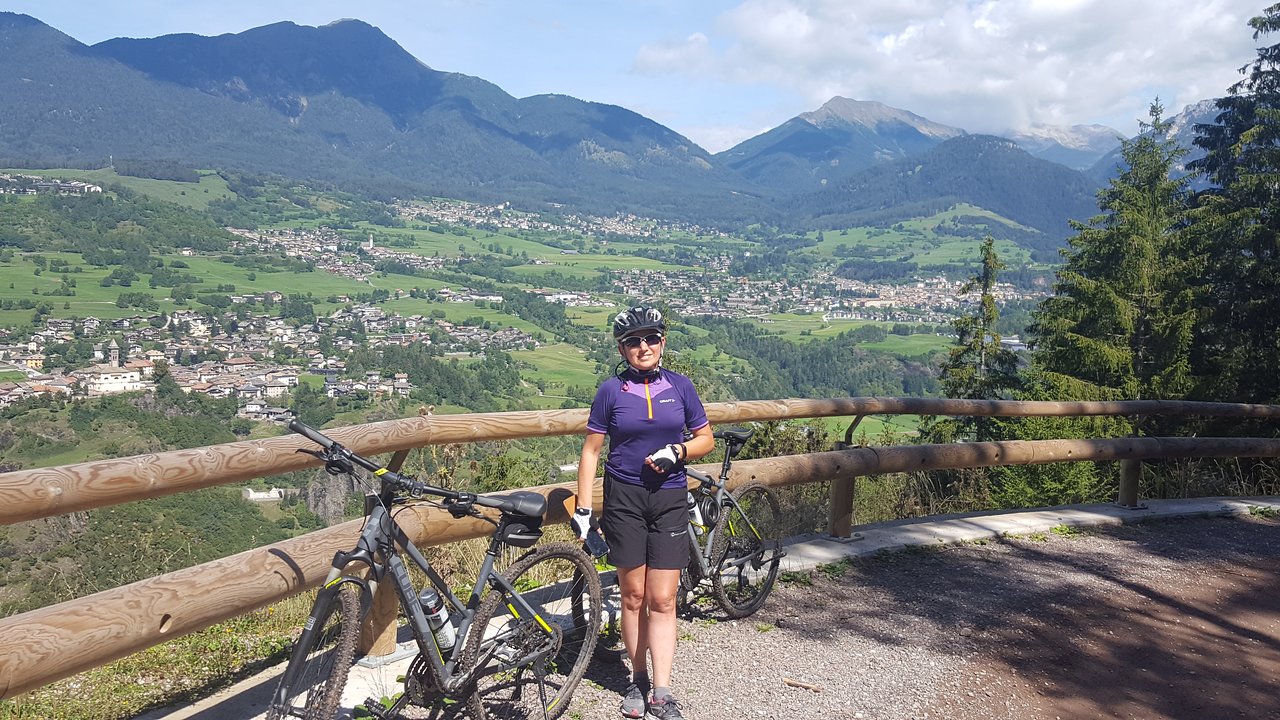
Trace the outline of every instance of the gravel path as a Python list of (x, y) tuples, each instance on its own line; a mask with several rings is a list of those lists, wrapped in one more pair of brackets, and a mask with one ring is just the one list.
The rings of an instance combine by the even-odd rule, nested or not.
[[(1280, 520), (1245, 517), (1157, 522), (905, 552), (852, 562), (841, 576), (814, 572), (780, 585), (756, 617), (728, 622), (714, 610), (681, 621), (674, 684), (691, 720), (734, 718), (813, 720), (933, 718), (1029, 720), (1033, 718), (1280, 718)], [(594, 663), (565, 717), (580, 720), (614, 720), (628, 673), (620, 661)], [(817, 689), (790, 686), (784, 680), (799, 681)]]

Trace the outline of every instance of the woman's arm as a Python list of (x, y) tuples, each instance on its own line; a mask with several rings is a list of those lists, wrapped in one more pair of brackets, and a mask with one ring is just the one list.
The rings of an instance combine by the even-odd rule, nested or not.
[(594, 483), (600, 455), (603, 447), (605, 434), (589, 432), (585, 438), (578, 467), (576, 508), (592, 508), (594, 500), (593, 495)]
[(685, 457), (681, 459), (687, 462), (699, 459), (708, 454), (714, 449), (715, 440), (714, 440), (712, 427), (709, 423), (693, 433), (693, 437), (684, 443), (685, 449)]

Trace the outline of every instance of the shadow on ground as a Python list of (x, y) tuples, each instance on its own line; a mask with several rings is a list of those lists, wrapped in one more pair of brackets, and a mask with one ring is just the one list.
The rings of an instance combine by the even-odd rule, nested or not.
[[(1074, 530), (895, 553), (822, 568), (808, 575), (813, 586), (784, 589), (787, 603), (803, 607), (805, 636), (857, 633), (887, 644), (929, 643), (931, 649), (965, 654), (973, 671), (933, 704), (934, 717), (1136, 717), (1155, 718), (1280, 717), (1280, 521), (1247, 517), (1240, 519), (1207, 518)], [(1001, 673), (1017, 678), (992, 692), (992, 676)], [(788, 632), (786, 618), (779, 618), (779, 631)]]

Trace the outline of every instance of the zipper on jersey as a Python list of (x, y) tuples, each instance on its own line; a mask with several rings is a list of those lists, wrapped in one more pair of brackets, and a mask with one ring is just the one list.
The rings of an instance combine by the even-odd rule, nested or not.
[(647, 377), (645, 380), (645, 393), (649, 420), (653, 420), (653, 412), (652, 401), (649, 388), (649, 381)]

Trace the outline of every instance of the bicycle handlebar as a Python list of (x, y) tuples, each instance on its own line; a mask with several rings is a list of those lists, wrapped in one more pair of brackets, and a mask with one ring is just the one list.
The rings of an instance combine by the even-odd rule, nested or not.
[(357, 464), (370, 472), (385, 484), (405, 491), (412, 495), (434, 495), (465, 506), (478, 505), (497, 508), (502, 506), (502, 500), (488, 498), (476, 494), (450, 490), (419, 481), (413, 478), (404, 476), (360, 455), (294, 417), (288, 424), (288, 429), (305, 437), (323, 448), (326, 454), (333, 454)]
[(333, 440), (307, 425), (296, 418), (292, 418), (288, 424), (288, 429), (293, 432), (302, 435), (308, 439), (320, 445), (327, 450), (331, 448), (335, 443)]

